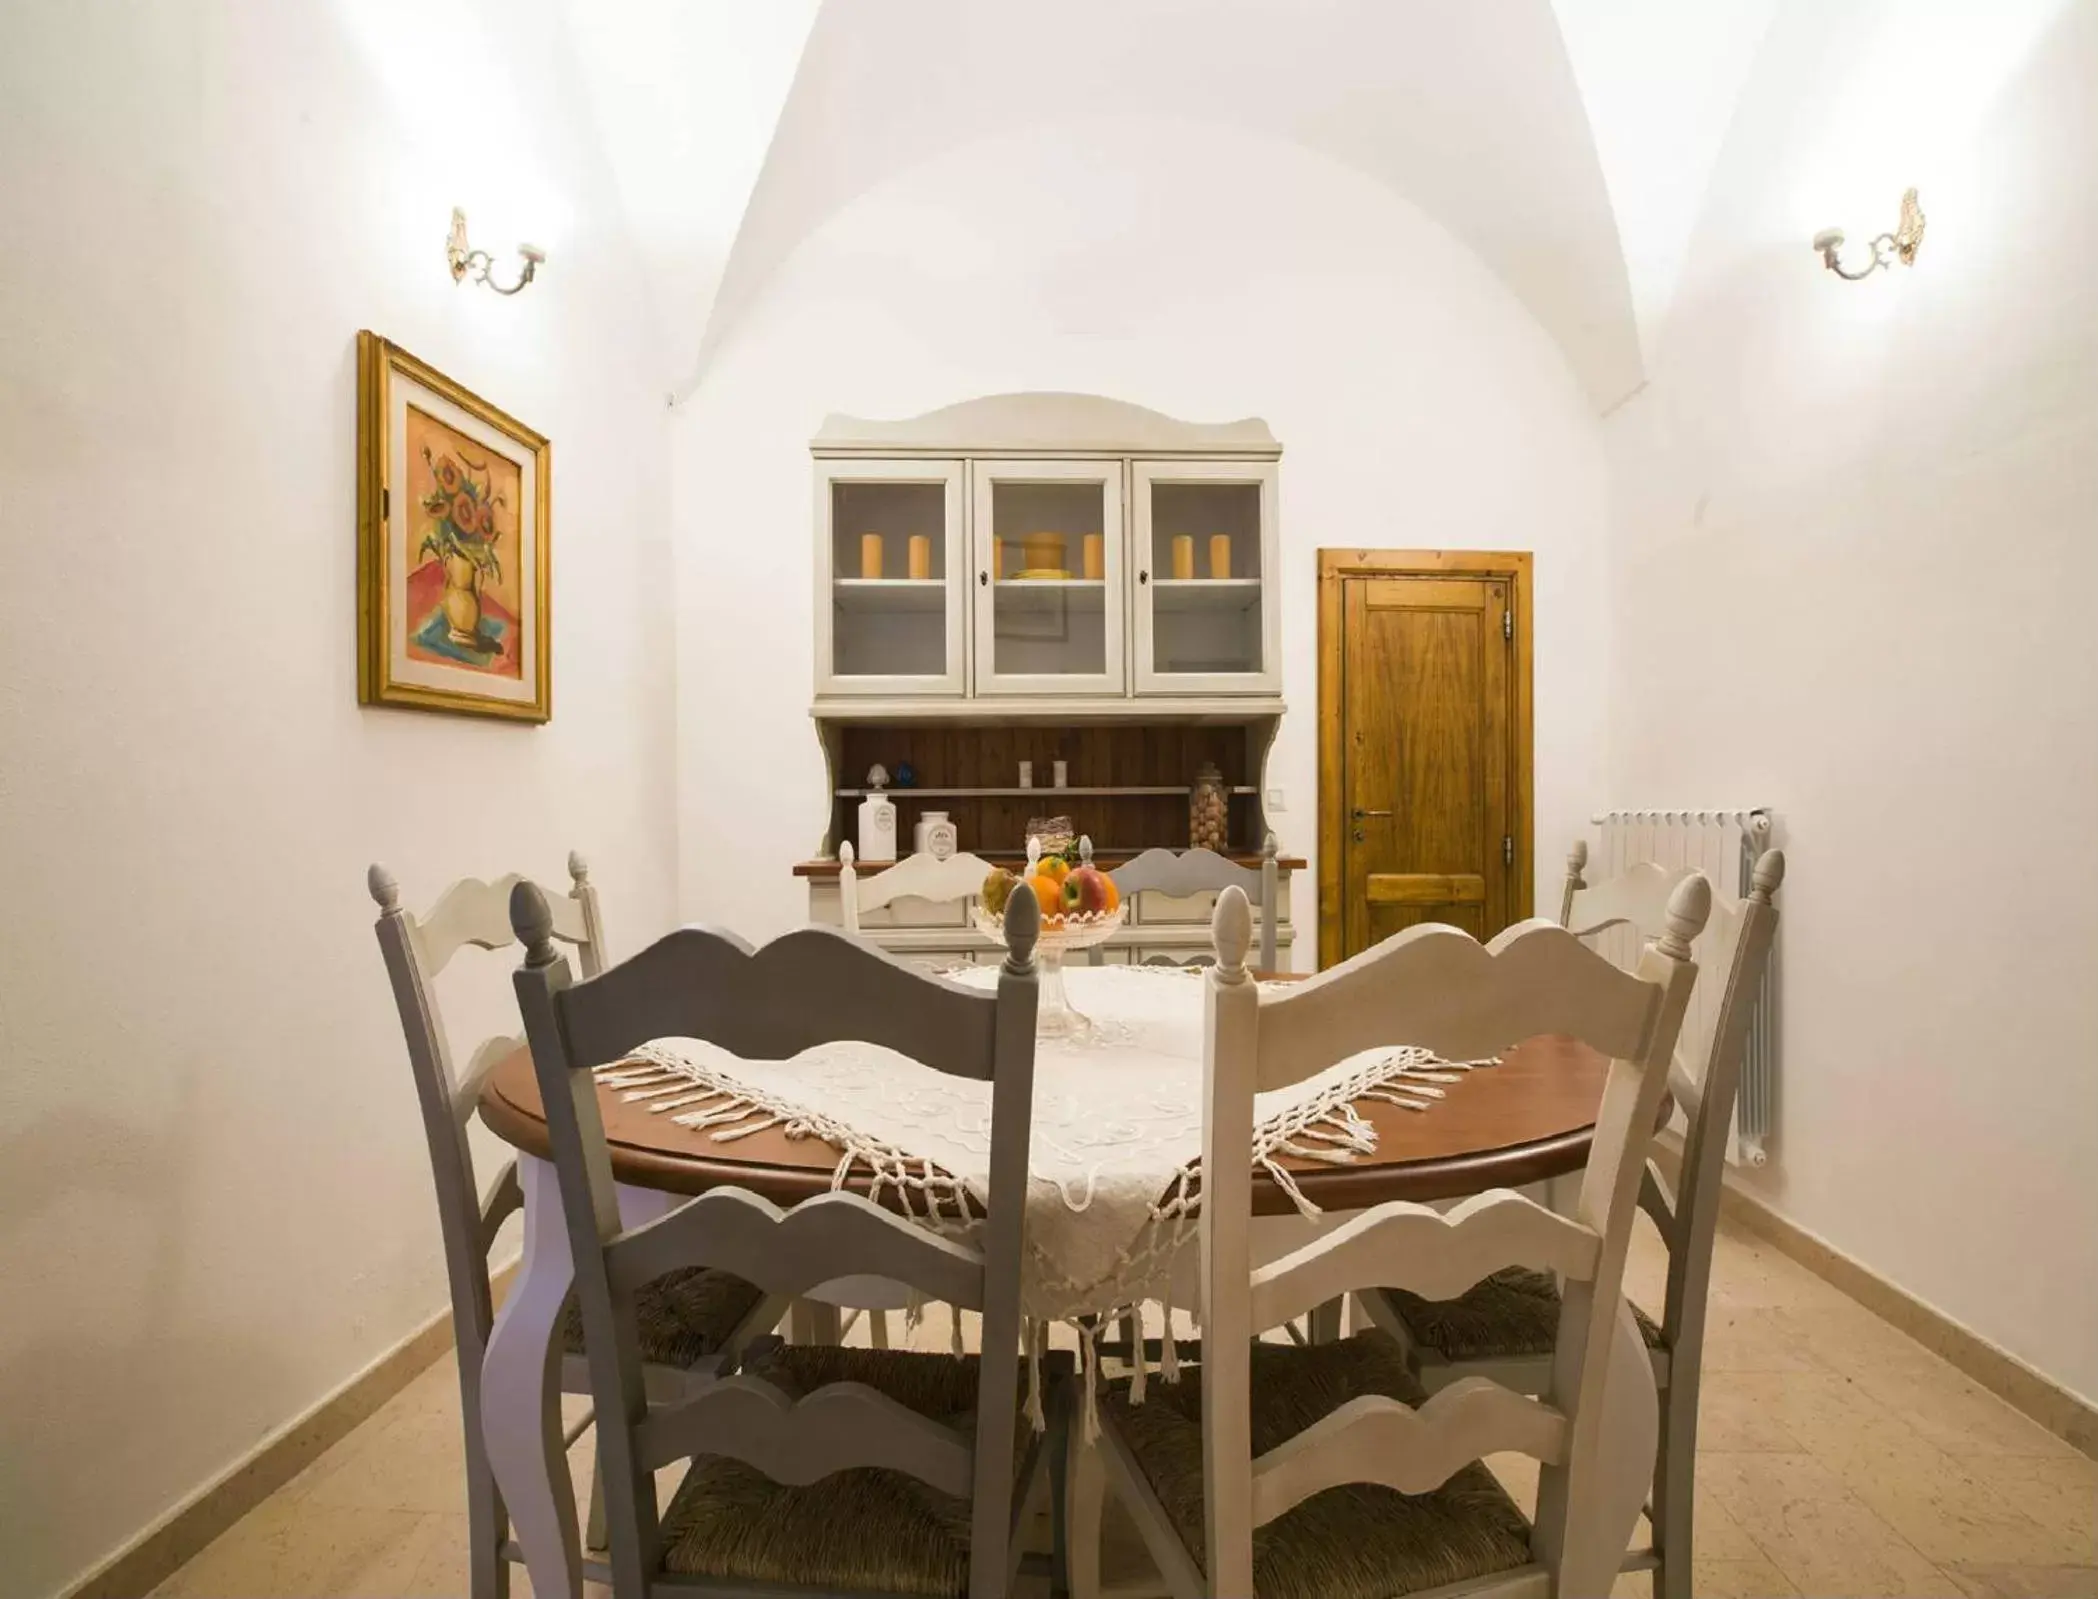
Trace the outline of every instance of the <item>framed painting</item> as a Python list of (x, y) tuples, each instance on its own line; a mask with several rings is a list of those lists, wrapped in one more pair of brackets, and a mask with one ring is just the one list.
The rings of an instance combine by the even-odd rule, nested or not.
[(384, 339), (366, 330), (358, 335), (359, 698), (363, 702), (544, 722), (551, 716), (550, 605), (550, 443), (539, 434)]

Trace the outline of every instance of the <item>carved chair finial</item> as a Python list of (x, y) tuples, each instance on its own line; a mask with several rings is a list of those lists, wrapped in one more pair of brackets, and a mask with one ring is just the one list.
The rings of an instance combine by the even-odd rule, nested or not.
[(1041, 911), (1035, 895), (1022, 883), (1009, 896), (1002, 919), (1008, 951), (1004, 969), (1016, 975), (1030, 972), (1033, 968), (1041, 920)]
[(1759, 903), (1769, 904), (1784, 880), (1786, 865), (1783, 850), (1769, 848), (1758, 857), (1752, 871), (1752, 886), (1751, 899)]
[(1274, 831), (1270, 830), (1265, 833), (1261, 851), (1262, 857), (1266, 860), (1271, 860), (1277, 857), (1279, 853), (1279, 841)]
[(852, 844), (848, 840), (840, 843), (838, 850), (838, 858), (842, 869), (849, 870), (853, 868), (856, 857), (856, 853)]
[(1666, 930), (1659, 941), (1659, 949), (1673, 959), (1686, 961), (1692, 958), (1691, 945), (1705, 925), (1711, 909), (1712, 893), (1710, 883), (1702, 873), (1694, 872), (1679, 883), (1671, 894), (1666, 911)]
[(535, 968), (552, 964), (559, 958), (553, 943), (553, 915), (542, 891), (532, 881), (520, 879), (513, 887), (510, 899), (510, 915), (513, 931), (526, 950), (526, 965)]
[(1212, 937), (1217, 963), (1215, 970), (1219, 981), (1230, 984), (1246, 981), (1245, 960), (1252, 941), (1253, 925), (1250, 903), (1243, 889), (1233, 884), (1218, 895), (1212, 919)]
[(371, 896), (383, 912), (392, 912), (398, 908), (398, 882), (392, 873), (382, 864), (374, 863), (368, 868), (367, 885)]
[(568, 857), (568, 868), (574, 885), (578, 890), (588, 885), (590, 864), (581, 852), (572, 850)]
[(1567, 858), (1567, 868), (1569, 877), (1578, 881), (1582, 877), (1589, 858), (1589, 848), (1585, 839), (1576, 838), (1570, 847)]

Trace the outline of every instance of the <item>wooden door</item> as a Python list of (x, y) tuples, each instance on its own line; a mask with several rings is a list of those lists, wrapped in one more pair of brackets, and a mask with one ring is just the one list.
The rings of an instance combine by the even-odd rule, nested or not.
[(1329, 965), (1415, 924), (1440, 921), (1485, 939), (1530, 913), (1527, 627), (1518, 627), (1528, 569), (1506, 556), (1415, 557), (1420, 568), (1407, 569), (1404, 556), (1365, 556), (1322, 573), (1321, 959)]

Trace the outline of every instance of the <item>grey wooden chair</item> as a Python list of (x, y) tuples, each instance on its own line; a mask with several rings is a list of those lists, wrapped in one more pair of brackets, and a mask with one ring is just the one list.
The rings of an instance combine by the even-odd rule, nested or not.
[[(1669, 1070), (1669, 1091), (1686, 1120), (1680, 1179), (1673, 1193), (1652, 1160), (1645, 1165), (1639, 1197), (1668, 1249), (1669, 1265), (1661, 1322), (1637, 1315), (1660, 1396), (1662, 1422), (1651, 1508), (1653, 1545), (1628, 1565), (1654, 1568), (1656, 1599), (1685, 1599), (1691, 1593), (1695, 1456), (1703, 1334), (1726, 1147), (1747, 1034), (1779, 919), (1773, 898), (1786, 872), (1783, 854), (1773, 849), (1757, 860), (1747, 901), (1717, 899), (1697, 945), (1700, 967), (1724, 984), (1705, 1037), (1684, 1029)], [(1401, 1340), (1425, 1389), (1432, 1392), (1480, 1375), (1522, 1392), (1543, 1393), (1549, 1386), (1562, 1297), (1550, 1274), (1518, 1269), (1494, 1275), (1456, 1299), (1437, 1301), (1397, 1290), (1374, 1290), (1356, 1297), (1369, 1319)], [(1622, 924), (1650, 940), (1665, 931), (1669, 898), (1691, 871), (1642, 863), (1593, 888), (1584, 881), (1586, 846), (1577, 843), (1570, 859), (1561, 922), (1582, 937)]]
[[(624, 1599), (678, 1591), (754, 1597), (787, 1593), (1005, 1596), (1016, 1576), (1015, 1524), (1044, 1480), (1044, 1439), (1022, 1429), (1020, 1280), (1035, 1048), (1037, 905), (1015, 894), (1004, 920), (1010, 949), (994, 994), (920, 973), (836, 928), (804, 927), (754, 951), (731, 934), (686, 928), (580, 985), (555, 947), (552, 907), (532, 884), (517, 885), (511, 917), (527, 954), (514, 979), (544, 1099), (584, 1315), (607, 1503), (613, 1588)], [(787, 1058), (824, 1041), (855, 1040), (884, 1045), (937, 1071), (992, 1083), (991, 1168), (980, 1247), (933, 1233), (851, 1191), (831, 1191), (783, 1210), (745, 1189), (715, 1188), (636, 1230), (620, 1228), (593, 1070), (660, 1036), (698, 1037), (744, 1057)], [(666, 1270), (695, 1264), (728, 1270), (786, 1296), (850, 1275), (873, 1273), (982, 1314), (981, 1357), (772, 1343), (702, 1393), (666, 1403), (643, 1382), (634, 1291)], [(660, 1516), (653, 1473), (690, 1457), (694, 1463)]]
[[(1153, 891), (1179, 897), (1237, 886), (1259, 905), (1259, 970), (1270, 973), (1276, 969), (1278, 906), (1278, 840), (1270, 831), (1262, 843), (1262, 863), (1258, 868), (1243, 866), (1205, 847), (1178, 852), (1152, 847), (1108, 873), (1126, 905), (1140, 892)], [(1080, 840), (1081, 859), (1090, 865), (1091, 845), (1089, 838)], [(1097, 945), (1091, 952), (1093, 965), (1102, 964), (1104, 953)], [(1207, 965), (1213, 957), (1201, 956), (1184, 964)], [(1159, 964), (1180, 964), (1159, 956)]]
[[(1124, 1498), (1175, 1599), (1384, 1599), (1403, 1594), (1589, 1599), (1609, 1592), (1652, 1475), (1658, 1409), (1639, 1331), (1620, 1289), (1647, 1149), (1667, 1087), (1667, 1067), (1695, 975), (1689, 948), (1708, 911), (1709, 887), (1696, 877), (1676, 888), (1665, 933), (1628, 974), (1550, 923), (1524, 922), (1484, 946), (1453, 927), (1416, 926), (1287, 991), (1261, 993), (1245, 967), (1252, 926), (1244, 894), (1227, 889), (1212, 918), (1217, 964), (1205, 979), (1205, 1097), (1200, 1248), (1204, 1359), (1197, 1371), (1133, 1404), (1128, 1381), (1111, 1384), (1101, 1399), (1102, 1448), (1074, 1453), (1068, 1478), (1068, 1545), (1073, 1599), (1093, 1599), (1103, 1478)], [(1278, 1260), (1252, 1268), (1250, 1143), (1256, 1093), (1284, 1088), (1361, 1050), (1403, 1041), (1466, 1060), (1545, 1032), (1569, 1035), (1612, 1057), (1589, 1164), (1570, 1217), (1505, 1189), (1476, 1196), (1447, 1212), (1404, 1201), (1377, 1206)], [(1254, 1342), (1254, 1333), (1346, 1291), (1397, 1280), (1445, 1296), (1516, 1262), (1557, 1272), (1567, 1285), (1544, 1398), (1527, 1396), (1482, 1378), (1429, 1399), (1396, 1339), (1377, 1329), (1307, 1348)], [(1536, 1517), (1527, 1519), (1479, 1461), (1507, 1450), (1541, 1462)]]
[[(466, 945), (498, 950), (512, 943), (507, 906), (519, 877), (454, 882), (421, 918), (401, 908), (397, 880), (377, 863), (367, 872), (368, 889), (380, 909), (376, 929), (400, 1018), (426, 1133), (449, 1283), (461, 1393), (473, 1599), (491, 1599), (508, 1591), (507, 1518), (484, 1453), (479, 1384), (482, 1359), (494, 1321), (487, 1253), (504, 1221), (522, 1205), (514, 1158), (506, 1161), (483, 1196), (476, 1175), (466, 1129), (484, 1079), (496, 1064), (522, 1046), (516, 1037), (491, 1037), (473, 1050), (464, 1073), (455, 1072), (435, 993), (437, 976)], [(722, 1273), (688, 1272), (649, 1285), (642, 1322), (649, 1379), (658, 1389), (675, 1393), (711, 1377), (718, 1362), (741, 1341), (769, 1330), (783, 1309), (747, 1283)], [(603, 929), (598, 897), (581, 854), (570, 854), (571, 892), (549, 906), (553, 936), (573, 946), (585, 975), (595, 975), (603, 962)], [(580, 1313), (573, 1303), (564, 1326), (563, 1392), (589, 1392)], [(601, 1517), (594, 1492), (590, 1516), (593, 1548), (601, 1545)], [(571, 1444), (589, 1423), (587, 1418), (568, 1433)]]

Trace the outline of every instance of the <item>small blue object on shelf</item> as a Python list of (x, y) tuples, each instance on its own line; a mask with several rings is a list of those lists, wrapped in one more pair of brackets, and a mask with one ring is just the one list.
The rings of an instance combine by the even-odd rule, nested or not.
[(901, 788), (908, 788), (915, 785), (915, 769), (909, 761), (899, 762), (895, 769), (894, 780), (897, 786)]

